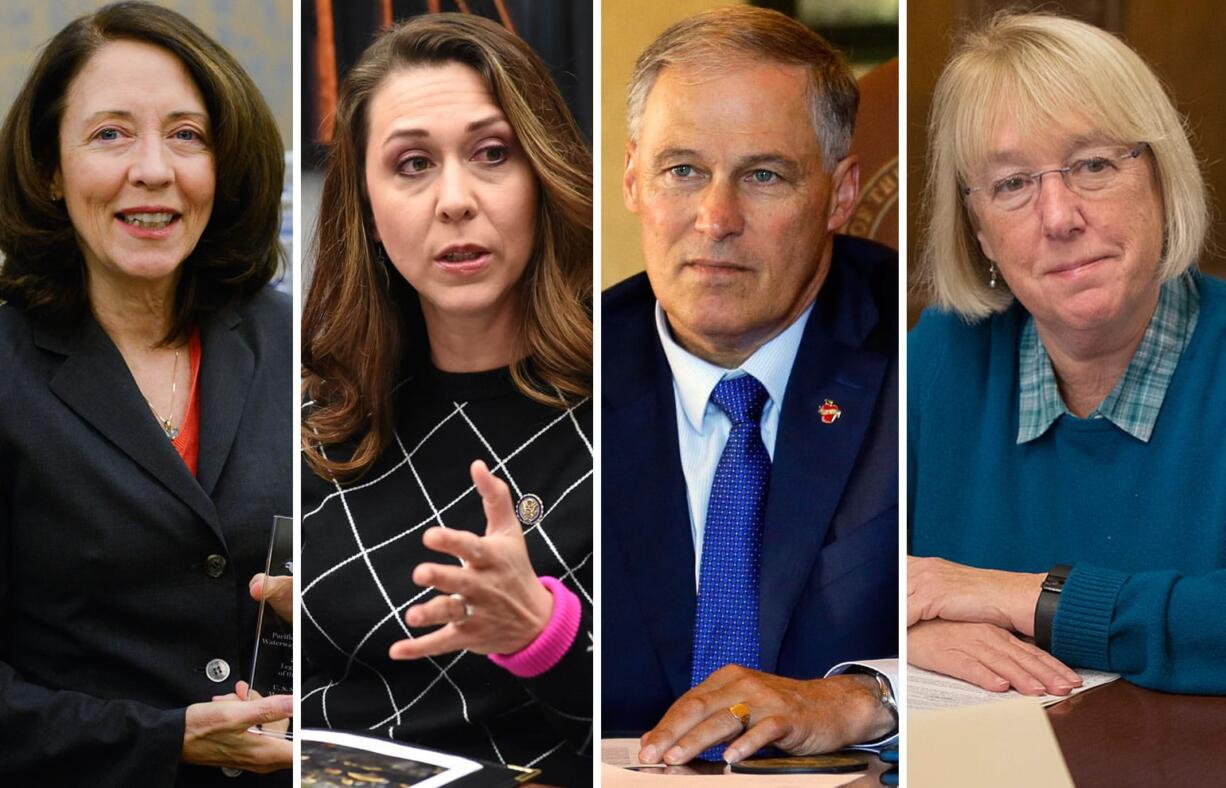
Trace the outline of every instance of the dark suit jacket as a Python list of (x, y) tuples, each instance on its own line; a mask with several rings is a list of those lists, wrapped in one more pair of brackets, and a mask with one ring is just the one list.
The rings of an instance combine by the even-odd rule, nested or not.
[[(12, 305), (0, 305), (0, 743), (0, 785), (191, 786), (289, 785), (291, 775), (225, 777), (219, 769), (179, 765), (186, 705), (232, 691), (235, 680), (248, 677), (257, 608), (246, 590), (252, 573), (262, 571), (274, 514), (292, 515), (292, 468), (297, 448), (291, 419), (296, 396), (288, 298), (269, 289), (241, 308), (220, 313), (201, 327), (199, 476), (194, 478), (158, 426), (117, 349), (91, 316), (70, 330), (32, 323)], [(232, 673), (222, 684), (206, 678), (205, 665), (215, 657), (227, 661)]]
[[(897, 346), (897, 261), (895, 252), (870, 242), (839, 236), (835, 241), (832, 267), (807, 324), (787, 386), (773, 460), (762, 541), (760, 600), (760, 654), (763, 671), (797, 678), (819, 677), (840, 660), (882, 658), (897, 654)], [(672, 375), (655, 329), (653, 293), (642, 273), (606, 291), (603, 298), (602, 505), (603, 725), (607, 731), (636, 732), (651, 728), (689, 686), (696, 601), (695, 558), (678, 443)], [(827, 398), (842, 408), (842, 416), (831, 425), (822, 424), (818, 409)]]

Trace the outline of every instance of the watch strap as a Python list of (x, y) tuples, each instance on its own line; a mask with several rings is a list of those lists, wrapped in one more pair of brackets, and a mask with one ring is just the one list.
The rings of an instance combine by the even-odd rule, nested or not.
[(878, 701), (891, 717), (893, 722), (893, 728), (887, 736), (895, 735), (899, 731), (900, 725), (899, 708), (890, 681), (879, 671), (865, 666), (853, 665), (846, 669), (845, 674), (855, 674), (868, 676), (876, 680)]
[(1060, 564), (1052, 567), (1043, 582), (1034, 612), (1034, 630), (1035, 644), (1045, 651), (1051, 652), (1052, 647), (1052, 635), (1054, 621), (1063, 587), (1073, 568), (1069, 565)]

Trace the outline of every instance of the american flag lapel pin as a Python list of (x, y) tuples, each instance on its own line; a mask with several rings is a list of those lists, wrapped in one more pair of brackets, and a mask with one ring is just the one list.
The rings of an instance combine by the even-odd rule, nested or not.
[(825, 399), (823, 403), (818, 410), (822, 423), (827, 425), (832, 424), (840, 418), (842, 411), (837, 404), (830, 399)]

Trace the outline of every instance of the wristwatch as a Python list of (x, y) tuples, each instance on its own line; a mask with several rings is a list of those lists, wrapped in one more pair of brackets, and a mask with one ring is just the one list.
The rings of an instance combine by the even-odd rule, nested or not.
[(1065, 583), (1072, 570), (1071, 566), (1062, 564), (1053, 566), (1042, 583), (1041, 591), (1036, 604), (1034, 616), (1034, 629), (1035, 645), (1050, 653), (1052, 645), (1052, 629), (1060, 598)]

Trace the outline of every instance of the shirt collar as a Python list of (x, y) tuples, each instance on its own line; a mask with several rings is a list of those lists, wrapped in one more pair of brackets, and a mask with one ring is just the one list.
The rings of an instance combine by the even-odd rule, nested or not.
[(770, 405), (781, 408), (789, 376), (798, 351), (807, 321), (813, 308), (811, 304), (783, 331), (761, 346), (738, 368), (729, 370), (710, 363), (690, 353), (679, 345), (673, 338), (663, 309), (657, 300), (655, 307), (655, 314), (657, 331), (672, 373), (679, 400), (687, 420), (695, 431), (702, 432), (702, 423), (712, 391), (720, 380), (750, 374), (760, 382), (768, 392)]
[[(1187, 275), (1163, 283), (1155, 312), (1135, 353), (1120, 380), (1089, 418), (1103, 418), (1144, 443), (1150, 440), (1166, 393), (1180, 357), (1191, 338), (1199, 315), (1199, 293), (1191, 276)], [(1017, 443), (1022, 444), (1042, 436), (1061, 414), (1072, 415), (1064, 404), (1048, 354), (1038, 336), (1033, 316), (1026, 319), (1019, 344), (1019, 423)]]

